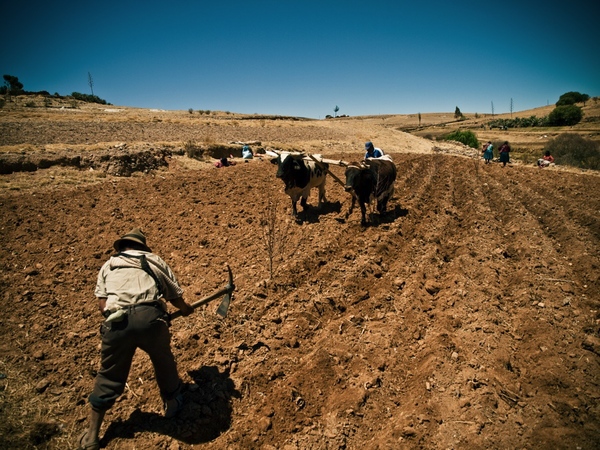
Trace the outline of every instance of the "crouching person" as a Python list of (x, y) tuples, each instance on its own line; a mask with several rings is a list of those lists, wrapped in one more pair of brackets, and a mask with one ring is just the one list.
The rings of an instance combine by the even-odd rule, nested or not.
[(542, 168), (547, 167), (553, 164), (554, 164), (554, 159), (550, 152), (551, 151), (546, 151), (544, 155), (541, 159), (538, 159), (537, 163), (538, 167)]
[(146, 245), (146, 236), (137, 228), (115, 241), (114, 247), (117, 252), (102, 267), (98, 275), (95, 294), (98, 299), (100, 312), (106, 318), (101, 327), (102, 340), (100, 369), (96, 377), (93, 390), (89, 397), (91, 414), (89, 426), (79, 439), (79, 449), (99, 450), (99, 433), (106, 411), (112, 407), (119, 396), (123, 393), (135, 351), (138, 347), (149, 355), (163, 402), (165, 418), (174, 417), (183, 407), (182, 385), (171, 348), (168, 315), (165, 300), (171, 303), (186, 316), (195, 311), (183, 298), (183, 291), (169, 266)]

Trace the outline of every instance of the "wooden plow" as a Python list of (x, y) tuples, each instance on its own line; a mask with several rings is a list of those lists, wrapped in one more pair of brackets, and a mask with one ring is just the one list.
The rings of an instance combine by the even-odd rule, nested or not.
[[(343, 167), (347, 167), (351, 164), (347, 162), (342, 160), (335, 160), (323, 158), (321, 155), (314, 155), (309, 153), (299, 152), (288, 152), (292, 155), (297, 156), (302, 156), (302, 159), (309, 161), (314, 161), (317, 165), (334, 179), (338, 183), (343, 187), (345, 187), (345, 183), (338, 177), (330, 171), (326, 164), (335, 165)], [(276, 150), (267, 150), (265, 154), (275, 157), (279, 156), (281, 152)]]

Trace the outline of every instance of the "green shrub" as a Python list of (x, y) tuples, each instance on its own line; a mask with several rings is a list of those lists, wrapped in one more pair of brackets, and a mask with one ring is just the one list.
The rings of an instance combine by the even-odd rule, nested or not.
[(462, 143), (472, 148), (479, 149), (479, 142), (475, 134), (470, 131), (465, 131), (457, 130), (453, 132), (444, 136), (443, 139), (450, 141), (457, 141)]
[(545, 148), (554, 156), (556, 164), (573, 166), (585, 169), (600, 170), (600, 145), (598, 142), (586, 139), (579, 135), (564, 133), (550, 141)]
[(546, 126), (548, 122), (548, 116), (541, 117), (531, 116), (526, 118), (517, 117), (513, 119), (495, 119), (487, 122), (487, 125), (491, 128), (520, 128), (539, 127)]
[(106, 105), (107, 103), (106, 101), (102, 99), (95, 95), (84, 94), (76, 92), (72, 92), (71, 97), (78, 100), (90, 103), (96, 103)]
[(576, 103), (581, 103), (581, 102), (585, 103), (590, 98), (589, 95), (571, 91), (561, 95), (555, 106), (561, 106), (572, 105)]
[(548, 124), (551, 126), (571, 126), (576, 124), (580, 122), (583, 116), (583, 113), (581, 108), (575, 105), (566, 105), (564, 106), (558, 106), (549, 114), (548, 119)]

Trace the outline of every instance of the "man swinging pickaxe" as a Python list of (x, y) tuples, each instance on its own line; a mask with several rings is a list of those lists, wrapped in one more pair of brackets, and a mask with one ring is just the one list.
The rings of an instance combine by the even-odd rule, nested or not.
[[(230, 303), (232, 294), (235, 289), (232, 272), (229, 266), (227, 265), (229, 276), (229, 283), (223, 288), (191, 304), (194, 309), (211, 301), (223, 295), (223, 298), (216, 312), (218, 314), (222, 317), (226, 317)], [(172, 320), (182, 316), (182, 312), (179, 310), (170, 314), (170, 319)]]

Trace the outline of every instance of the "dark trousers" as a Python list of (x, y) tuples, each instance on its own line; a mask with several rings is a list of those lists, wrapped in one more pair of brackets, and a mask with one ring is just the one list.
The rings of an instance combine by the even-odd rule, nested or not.
[(117, 398), (123, 393), (135, 351), (139, 348), (146, 352), (149, 356), (153, 365), (157, 382), (162, 400), (167, 401), (178, 395), (181, 388), (181, 383), (174, 358), (170, 346), (170, 334), (164, 311), (156, 307), (147, 305), (138, 305), (127, 308), (127, 314), (121, 322), (103, 323), (101, 330), (102, 337), (101, 356), (101, 367), (97, 375), (94, 388), (89, 397), (89, 401), (93, 409), (99, 411), (104, 411), (112, 407)]

